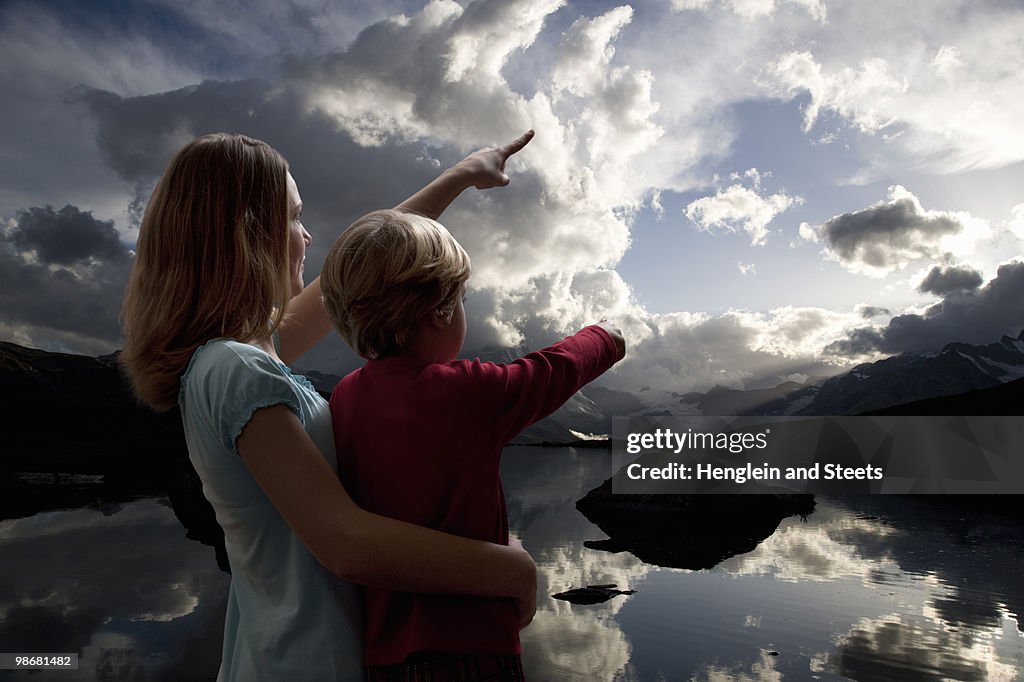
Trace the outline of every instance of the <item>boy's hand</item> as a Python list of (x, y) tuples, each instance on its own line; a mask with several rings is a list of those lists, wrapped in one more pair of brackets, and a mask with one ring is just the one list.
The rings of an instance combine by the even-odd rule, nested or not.
[(479, 189), (485, 189), (509, 184), (509, 176), (504, 173), (506, 160), (525, 147), (535, 135), (532, 129), (515, 140), (503, 146), (484, 148), (474, 152), (452, 167), (453, 172), (465, 173), (467, 183)]
[(606, 320), (602, 320), (596, 324), (606, 331), (612, 338), (618, 351), (618, 356), (620, 360), (625, 354), (625, 342), (620, 329), (610, 323)]
[[(534, 579), (532, 587), (527, 592), (516, 599), (517, 607), (519, 612), (520, 620), (519, 627), (522, 629), (528, 626), (532, 621), (536, 612), (536, 574), (534, 571)], [(529, 557), (520, 540), (510, 536), (508, 546), (517, 549), (521, 551)]]

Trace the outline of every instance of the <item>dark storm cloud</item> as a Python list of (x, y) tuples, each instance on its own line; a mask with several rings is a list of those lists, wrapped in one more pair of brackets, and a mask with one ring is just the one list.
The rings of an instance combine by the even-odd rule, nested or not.
[[(97, 143), (109, 167), (137, 188), (130, 215), (137, 220), (156, 181), (180, 146), (197, 136), (214, 131), (237, 132), (267, 141), (289, 159), (304, 202), (304, 224), (314, 238), (307, 255), (306, 281), (317, 275), (326, 252), (339, 233), (361, 214), (382, 207), (393, 206), (434, 177), (439, 168), (424, 159), (423, 144), (395, 145), (367, 148), (357, 144), (325, 116), (307, 111), (303, 98), (290, 89), (258, 79), (230, 82), (208, 81), (192, 87), (141, 97), (123, 97), (100, 90), (79, 91), (79, 96), (97, 122)], [(349, 360), (336, 336), (332, 335), (303, 361), (319, 365), (318, 357), (334, 360), (339, 353)], [(429, 154), (447, 166), (460, 158), (455, 152), (430, 148)], [(121, 288), (113, 294), (112, 310), (120, 304)]]
[(873, 328), (860, 328), (849, 332), (848, 337), (829, 344), (823, 349), (824, 354), (845, 357), (854, 357), (871, 354), (877, 352), (884, 340), (882, 334)]
[[(108, 92), (94, 90), (80, 93), (98, 123), (97, 142), (109, 166), (125, 179), (140, 189), (136, 204), (144, 203), (144, 195), (182, 145), (201, 134), (219, 131), (245, 134), (268, 142), (290, 160), (300, 160), (289, 168), (297, 181), (305, 206), (306, 226), (314, 238), (306, 272), (314, 274), (325, 252), (339, 232), (361, 214), (380, 207), (394, 205), (435, 176), (438, 167), (416, 159), (423, 154), (423, 144), (368, 148), (357, 145), (324, 116), (307, 111), (303, 98), (293, 91), (260, 79), (230, 82), (205, 82), (195, 86), (149, 96), (124, 98)], [(443, 163), (457, 161), (457, 155), (433, 150)]]
[(930, 307), (922, 314), (910, 314), (894, 317), (887, 326), (879, 330), (864, 328), (853, 331), (847, 339), (836, 342), (825, 349), (827, 353), (841, 356), (862, 354), (874, 351), (889, 353), (934, 351), (953, 341), (977, 344), (991, 343), (1006, 335), (1017, 336), (1024, 325), (1024, 262), (1011, 262), (1000, 267), (995, 278), (974, 291), (958, 291), (947, 294), (944, 300)]
[(79, 90), (78, 96), (91, 112), (98, 126), (96, 141), (107, 164), (124, 179), (132, 182), (159, 177), (173, 155), (184, 143), (201, 134), (215, 131), (246, 132), (239, 129), (241, 123), (256, 116), (250, 108), (269, 96), (271, 85), (265, 81), (252, 79), (233, 82), (204, 82), (198, 85), (158, 94), (125, 98), (107, 91), (92, 89)]
[(9, 235), (10, 240), (18, 249), (34, 251), (40, 261), (49, 264), (70, 265), (94, 258), (104, 260), (117, 260), (126, 257), (125, 250), (120, 241), (113, 221), (101, 221), (94, 218), (90, 212), (81, 211), (75, 206), (67, 205), (58, 211), (49, 206), (29, 208), (18, 213), (16, 226)]
[(943, 296), (959, 292), (967, 292), (977, 290), (983, 282), (981, 273), (967, 266), (934, 266), (918, 286), (918, 290), (924, 293), (931, 293), (936, 295)]
[(864, 306), (860, 308), (861, 317), (868, 319), (878, 316), (882, 316), (891, 315), (891, 311), (887, 308), (875, 306)]
[(17, 224), (0, 238), (0, 314), (7, 325), (45, 328), (115, 343), (121, 338), (118, 317), (121, 297), (131, 262), (129, 251), (119, 242), (112, 222), (98, 220), (75, 206), (69, 205), (57, 212), (51, 207), (34, 207), (19, 211)]
[(897, 268), (905, 261), (938, 253), (938, 242), (942, 237), (959, 233), (964, 227), (953, 215), (932, 211), (924, 212), (916, 198), (901, 188), (893, 188), (890, 202), (876, 205), (860, 211), (835, 216), (824, 223), (819, 230), (820, 237), (824, 239), (832, 253), (843, 263), (859, 263), (873, 269), (888, 270)]

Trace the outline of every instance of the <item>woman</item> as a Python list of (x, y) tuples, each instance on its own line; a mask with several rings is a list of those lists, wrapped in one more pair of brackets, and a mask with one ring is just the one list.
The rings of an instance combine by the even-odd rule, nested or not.
[[(138, 396), (158, 410), (180, 405), (190, 455), (223, 529), (232, 572), (220, 680), (362, 680), (361, 606), (353, 582), (401, 591), (467, 594), (518, 599), (524, 626), (534, 615), (535, 567), (525, 550), (456, 537), (370, 514), (356, 506), (339, 482), (328, 407), (304, 377), (293, 375), (286, 366), (320, 340), (331, 328), (321, 303), (319, 280), (303, 288), (303, 260), (310, 236), (301, 223), (302, 202), (285, 160), (269, 144), (239, 135), (212, 134), (190, 142), (173, 159), (155, 189), (145, 212), (122, 312), (126, 342), (121, 357)], [(474, 152), (396, 208), (437, 217), (463, 189), (505, 185), (504, 163), (532, 139), (532, 130), (509, 145)]]

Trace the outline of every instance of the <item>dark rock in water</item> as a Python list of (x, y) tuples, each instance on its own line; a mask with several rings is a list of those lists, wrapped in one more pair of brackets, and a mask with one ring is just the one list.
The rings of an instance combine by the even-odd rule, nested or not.
[(6, 407), (5, 442), (0, 459), (0, 519), (25, 517), (49, 510), (87, 507), (101, 509), (142, 497), (168, 496), (174, 511), (190, 538), (215, 547), (220, 568), (228, 570), (222, 534), (210, 505), (203, 496), (197, 474), (190, 463), (178, 409), (158, 413), (137, 402), (114, 354), (98, 357), (53, 353), (0, 341), (0, 386), (6, 395), (17, 397)]
[(555, 598), (577, 604), (593, 604), (605, 602), (616, 596), (634, 594), (636, 590), (623, 590), (615, 589), (617, 584), (606, 584), (602, 585), (594, 585), (581, 588), (574, 588), (567, 591), (551, 595)]
[(28, 516), (49, 509), (72, 508), (166, 494), (183, 472), (191, 470), (178, 411), (156, 413), (135, 400), (127, 380), (118, 367), (116, 354), (100, 357), (52, 353), (0, 341), (0, 386), (7, 395), (17, 396), (6, 409), (5, 443), (0, 460), (0, 479), (5, 493), (0, 500), (0, 519)]
[(6, 394), (16, 397), (6, 409), (5, 445), (0, 463), (0, 473), (25, 472), (102, 475), (106, 485), (128, 482), (166, 485), (166, 477), (181, 462), (187, 462), (187, 451), (178, 410), (158, 414), (134, 399), (127, 380), (118, 367), (116, 354), (94, 357), (47, 352), (0, 341), (0, 384)]
[(577, 509), (610, 537), (606, 540), (586, 541), (585, 547), (616, 553), (626, 550), (646, 563), (666, 567), (696, 570), (709, 568), (732, 556), (752, 551), (760, 542), (772, 535), (784, 518), (794, 515), (805, 517), (814, 511), (814, 495), (792, 493), (776, 487), (747, 482), (742, 488), (748, 492), (741, 494), (612, 494), (610, 478), (576, 502)]

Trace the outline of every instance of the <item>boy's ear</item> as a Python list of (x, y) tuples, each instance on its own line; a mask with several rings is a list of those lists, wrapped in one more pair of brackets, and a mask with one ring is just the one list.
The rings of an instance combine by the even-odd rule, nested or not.
[(429, 317), (432, 325), (439, 330), (445, 329), (451, 323), (451, 316), (444, 315), (443, 311), (439, 309), (435, 309)]

